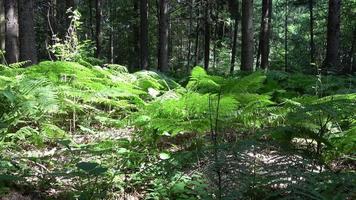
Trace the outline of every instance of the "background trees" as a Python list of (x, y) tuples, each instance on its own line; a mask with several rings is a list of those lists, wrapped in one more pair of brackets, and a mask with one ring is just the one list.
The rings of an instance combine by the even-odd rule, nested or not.
[[(187, 73), (194, 65), (200, 65), (210, 70), (218, 70), (222, 73), (232, 73), (237, 70), (253, 71), (257, 68), (284, 69), (290, 71), (315, 72), (317, 68), (326, 67), (330, 70), (342, 72), (349, 72), (353, 70), (355, 20), (353, 20), (352, 11), (356, 6), (354, 1), (331, 1), (295, 0), (277, 1), (267, 0), (259, 1), (223, 0), (176, 0), (168, 1), (142, 0), (138, 1), (122, 0), (68, 0), (64, 1), (52, 0), (34, 0), (33, 12), (28, 3), (15, 7), (22, 0), (3, 0), (3, 9), (7, 8), (7, 12), (2, 12), (6, 17), (7, 27), (6, 36), (1, 39), (7, 41), (7, 56), (10, 63), (25, 59), (34, 60), (35, 55), (28, 55), (35, 50), (23, 50), (28, 52), (21, 56), (20, 49), (36, 46), (39, 60), (50, 59), (47, 48), (52, 42), (52, 35), (56, 34), (63, 39), (69, 26), (66, 12), (69, 7), (78, 8), (82, 15), (82, 24), (79, 34), (80, 40), (92, 40), (92, 50), (95, 49), (93, 56), (107, 62), (119, 63), (128, 66), (133, 70), (152, 68), (179, 74)], [(18, 24), (29, 34), (20, 35)], [(35, 26), (31, 26), (31, 13), (35, 13), (33, 17)], [(1, 33), (5, 35), (5, 21), (1, 20), (4, 25)], [(31, 27), (35, 28), (32, 35)]]

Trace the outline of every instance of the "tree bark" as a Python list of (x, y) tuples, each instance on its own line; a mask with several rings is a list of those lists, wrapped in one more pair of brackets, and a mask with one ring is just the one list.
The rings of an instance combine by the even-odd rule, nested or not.
[(205, 6), (204, 23), (205, 27), (204, 36), (204, 66), (205, 70), (208, 70), (209, 66), (210, 58), (210, 41), (211, 37), (210, 28), (210, 7), (209, 0), (206, 0), (205, 2)]
[(230, 72), (231, 76), (234, 72), (235, 68), (236, 57), (237, 45), (238, 28), (238, 19), (235, 19), (234, 22), (234, 27), (233, 40), (231, 56)]
[(242, 0), (242, 41), (241, 62), (241, 70), (244, 71), (253, 71), (254, 55), (254, 43), (253, 16), (253, 0)]
[[(271, 17), (272, 7), (272, 0), (263, 0), (262, 3), (262, 12), (261, 25), (258, 51), (257, 58), (256, 68), (267, 69), (268, 66), (270, 38)], [(260, 60), (261, 58), (261, 63), (259, 62)]]
[(238, 29), (238, 25), (240, 16), (239, 5), (239, 1), (233, 0), (229, 0), (229, 7), (230, 13), (234, 20), (234, 25), (233, 40), (231, 56), (230, 70), (230, 74), (234, 74), (233, 73), (235, 69), (236, 56), (237, 46)]
[[(4, 0), (0, 0), (0, 50), (3, 51), (5, 50), (5, 13)], [(0, 60), (2, 60), (2, 57), (0, 57)]]
[(102, 13), (101, 6), (102, 0), (95, 0), (96, 14), (96, 34), (95, 38), (96, 44), (96, 51), (95, 55), (98, 59), (100, 57), (101, 53), (101, 23)]
[(341, 0), (329, 0), (329, 11), (328, 15), (327, 36), (327, 47), (326, 54), (325, 63), (324, 67), (329, 69), (334, 68), (338, 68), (339, 66), (339, 58), (340, 36), (340, 18)]
[(187, 59), (187, 63), (186, 67), (187, 73), (190, 73), (191, 65), (190, 67), (191, 61), (191, 55), (192, 43), (191, 39), (193, 24), (193, 8), (194, 0), (190, 0), (189, 3), (189, 22), (188, 39), (188, 48)]
[(314, 2), (313, 1), (315, 0), (309, 0), (309, 5), (310, 21), (310, 60), (311, 66), (314, 66), (315, 64), (315, 51), (314, 34), (314, 14), (313, 10), (314, 6), (313, 7)]
[(17, 0), (5, 0), (5, 5), (4, 3), (5, 10), (6, 32), (5, 39), (5, 43), (6, 59), (9, 64), (18, 62), (19, 60), (19, 32), (18, 17), (18, 13)]
[(285, 33), (284, 42), (284, 47), (285, 53), (284, 57), (285, 59), (285, 63), (284, 63), (285, 65), (283, 70), (285, 71), (289, 71), (290, 69), (289, 70), (288, 59), (288, 26), (289, 10), (289, 1), (287, 0), (285, 2), (285, 12), (284, 29), (284, 35)]
[(169, 1), (167, 0), (160, 0), (159, 5), (160, 9), (159, 16), (159, 46), (158, 65), (158, 69), (162, 72), (167, 72), (169, 71), (168, 60), (168, 49), (169, 29), (168, 17), (169, 11)]
[(140, 3), (140, 61), (141, 69), (146, 70), (148, 70), (148, 25), (148, 0), (141, 0)]
[(32, 64), (37, 64), (38, 60), (37, 61), (36, 42), (35, 38), (36, 36), (34, 28), (34, 4), (33, 0), (19, 0), (19, 27), (20, 49), (20, 61), (31, 61)]

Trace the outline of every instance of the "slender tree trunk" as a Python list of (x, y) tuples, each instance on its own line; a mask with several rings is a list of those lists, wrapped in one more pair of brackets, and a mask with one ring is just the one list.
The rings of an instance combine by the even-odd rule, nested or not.
[[(5, 49), (5, 13), (4, 0), (0, 0), (0, 51), (4, 51)], [(0, 61), (1, 60), (4, 58), (0, 57)]]
[(235, 68), (236, 57), (237, 45), (238, 29), (238, 20), (237, 18), (233, 21), (235, 21), (234, 24), (233, 42), (232, 48), (231, 59), (230, 72), (231, 76), (234, 72)]
[[(270, 30), (271, 24), (272, 0), (263, 0), (262, 3), (262, 16), (261, 23), (260, 38), (258, 50), (256, 68), (267, 69), (268, 65), (269, 53)], [(261, 63), (259, 62), (260, 60), (261, 58)]]
[(96, 34), (95, 38), (96, 44), (96, 52), (95, 56), (98, 58), (100, 57), (101, 53), (101, 20), (102, 16), (101, 1), (103, 0), (95, 0), (96, 2), (95, 6), (96, 8)]
[(310, 21), (310, 60), (311, 66), (314, 66), (315, 64), (315, 51), (314, 34), (314, 5), (313, 7), (314, 2), (313, 1), (315, 0), (309, 0), (309, 5)]
[(329, 0), (329, 11), (328, 15), (327, 36), (327, 45), (325, 63), (325, 67), (330, 69), (331, 68), (338, 68), (339, 66), (339, 58), (340, 36), (340, 18), (341, 0)]
[(189, 73), (191, 69), (190, 67), (191, 61), (191, 54), (192, 44), (191, 37), (193, 25), (193, 8), (194, 0), (190, 0), (189, 5), (189, 21), (188, 38), (188, 47), (187, 60), (187, 64), (186, 69), (188, 74)]
[(168, 20), (169, 8), (169, 1), (167, 0), (160, 0), (159, 7), (160, 7), (159, 18), (159, 46), (158, 69), (162, 72), (167, 72), (169, 71), (168, 62), (168, 52), (169, 26)]
[(95, 35), (93, 25), (93, 3), (92, 5), (93, 1), (94, 0), (88, 0), (89, 17), (89, 25), (91, 34), (91, 38), (94, 40)]
[(253, 19), (253, 0), (242, 0), (242, 41), (241, 62), (241, 70), (244, 71), (253, 71), (254, 55), (254, 40)]
[(5, 0), (5, 5), (4, 3), (5, 10), (6, 16), (5, 14), (6, 28), (5, 43), (6, 59), (9, 64), (18, 62), (19, 60), (19, 32), (18, 17), (18, 13), (17, 0)]
[(141, 69), (146, 70), (148, 70), (148, 0), (141, 0), (140, 3), (140, 61)]
[(20, 49), (20, 61), (31, 61), (32, 64), (37, 64), (38, 60), (37, 61), (36, 42), (35, 38), (34, 21), (34, 7), (33, 0), (19, 0), (19, 27)]
[(284, 54), (285, 62), (284, 71), (289, 71), (288, 58), (288, 23), (289, 7), (289, 1), (287, 0), (285, 2), (285, 12), (284, 29), (285, 36), (284, 39), (284, 44), (285, 56)]
[(194, 66), (198, 66), (197, 65), (199, 61), (199, 46), (200, 26), (199, 21), (198, 21), (196, 26), (195, 37), (195, 43), (194, 58)]
[(205, 27), (204, 38), (204, 66), (205, 70), (208, 70), (209, 66), (210, 58), (210, 41), (211, 37), (210, 28), (210, 7), (209, 0), (206, 0), (205, 2), (205, 6), (204, 23)]
[(349, 54), (349, 64), (348, 68), (350, 69), (346, 70), (347, 73), (351, 74), (355, 72), (356, 72), (355, 60), (356, 56), (355, 50), (356, 48), (356, 29), (354, 26), (353, 35), (353, 36), (351, 48)]

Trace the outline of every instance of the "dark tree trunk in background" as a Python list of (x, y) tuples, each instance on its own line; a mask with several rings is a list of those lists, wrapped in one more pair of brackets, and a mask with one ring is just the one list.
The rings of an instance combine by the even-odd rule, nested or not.
[(338, 68), (339, 66), (339, 58), (340, 36), (340, 18), (341, 0), (329, 0), (329, 11), (328, 15), (327, 34), (327, 45), (325, 63), (324, 67), (329, 68)]
[(140, 3), (140, 64), (141, 69), (148, 70), (148, 25), (148, 0), (141, 0)]
[(5, 39), (5, 43), (6, 59), (9, 64), (18, 62), (19, 60), (19, 38), (18, 13), (17, 0), (5, 0), (5, 6), (4, 4), (5, 10), (6, 32)]
[(206, 0), (205, 3), (204, 23), (205, 28), (204, 29), (204, 66), (205, 70), (208, 70), (209, 66), (210, 58), (210, 41), (211, 37), (210, 28), (210, 7), (209, 0)]
[(285, 2), (285, 12), (284, 29), (284, 35), (285, 33), (284, 42), (284, 46), (285, 56), (284, 54), (285, 62), (284, 71), (289, 71), (290, 69), (289, 70), (288, 59), (288, 21), (289, 15), (288, 17), (289, 9), (289, 1), (287, 0)]
[(268, 65), (269, 53), (270, 38), (271, 20), (272, 4), (272, 0), (263, 0), (262, 3), (262, 14), (261, 23), (260, 34), (258, 51), (257, 58), (256, 68), (267, 69)]
[(75, 4), (74, 0), (66, 0), (66, 7), (68, 8), (72, 8), (74, 11), (75, 7)]
[(101, 3), (102, 0), (95, 0), (96, 14), (96, 34), (95, 38), (96, 44), (96, 51), (95, 55), (98, 59), (100, 57), (101, 53), (101, 20), (102, 16)]
[(356, 47), (356, 27), (354, 27), (353, 34), (352, 44), (351, 47), (349, 55), (349, 64), (348, 68), (349, 68), (346, 72), (351, 74), (355, 72), (356, 72), (356, 61), (355, 63), (356, 55), (355, 51)]
[(20, 61), (31, 61), (32, 64), (37, 64), (38, 61), (37, 58), (35, 34), (34, 25), (34, 1), (32, 0), (19, 0), (19, 27), (20, 49)]
[(253, 71), (254, 55), (254, 40), (253, 19), (253, 0), (242, 0), (242, 41), (241, 62), (241, 70), (244, 71)]
[(314, 34), (314, 5), (314, 0), (309, 0), (309, 5), (310, 21), (310, 60), (311, 66), (314, 66), (315, 64), (315, 51)]
[(230, 72), (232, 75), (235, 69), (236, 56), (237, 48), (238, 26), (240, 16), (239, 5), (239, 1), (237, 0), (229, 0), (228, 3), (229, 3), (229, 7), (230, 13), (234, 20), (234, 25), (233, 40), (231, 57)]
[(190, 0), (189, 3), (189, 22), (188, 39), (188, 48), (187, 59), (187, 63), (186, 67), (187, 73), (189, 73), (191, 68), (190, 63), (191, 65), (191, 56), (192, 42), (191, 38), (193, 25), (193, 8), (194, 0)]
[(169, 0), (160, 0), (159, 5), (159, 42), (158, 65), (158, 69), (162, 72), (167, 72), (169, 71), (168, 60), (168, 49), (169, 29), (168, 17), (169, 11)]
[(93, 0), (88, 0), (89, 17), (89, 25), (91, 33), (91, 39), (94, 40), (95, 35), (93, 25)]
[[(5, 13), (4, 0), (0, 0), (0, 50), (4, 51), (5, 49)], [(0, 61), (4, 58), (0, 57)]]

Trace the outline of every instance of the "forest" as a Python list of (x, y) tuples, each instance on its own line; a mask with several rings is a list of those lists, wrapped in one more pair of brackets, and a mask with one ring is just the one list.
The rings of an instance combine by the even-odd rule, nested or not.
[(142, 200), (328, 200), (351, 200), (356, 198), (356, 0), (0, 0), (0, 200)]

